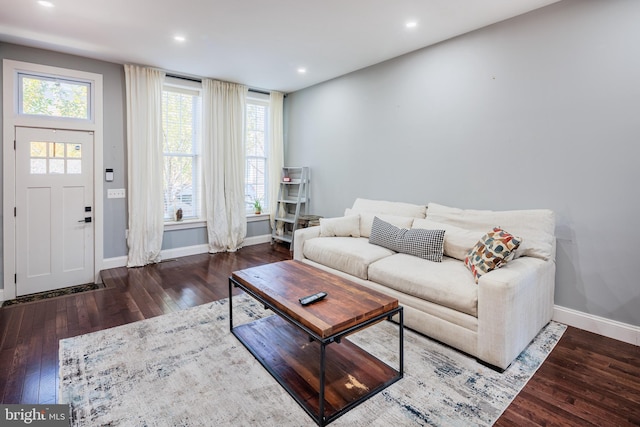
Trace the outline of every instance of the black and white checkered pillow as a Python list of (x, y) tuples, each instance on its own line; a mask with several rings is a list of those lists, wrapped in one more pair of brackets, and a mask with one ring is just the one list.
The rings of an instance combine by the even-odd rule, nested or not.
[(374, 217), (371, 233), (369, 239), (369, 243), (378, 245), (395, 251), (412, 255), (432, 261), (437, 262), (442, 262), (443, 248), (445, 230), (409, 229), (401, 229), (378, 218)]

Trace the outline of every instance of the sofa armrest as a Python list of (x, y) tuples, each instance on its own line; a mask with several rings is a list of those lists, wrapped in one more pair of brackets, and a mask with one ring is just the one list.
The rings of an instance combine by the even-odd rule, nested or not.
[(294, 235), (293, 244), (293, 260), (303, 260), (304, 258), (303, 252), (304, 242), (309, 239), (315, 238), (320, 236), (320, 226), (315, 226), (296, 230)]
[(481, 276), (478, 285), (478, 357), (483, 360), (502, 369), (506, 369), (509, 365), (552, 318), (553, 313), (555, 278), (555, 262), (531, 257), (521, 257), (508, 263), (503, 267)]

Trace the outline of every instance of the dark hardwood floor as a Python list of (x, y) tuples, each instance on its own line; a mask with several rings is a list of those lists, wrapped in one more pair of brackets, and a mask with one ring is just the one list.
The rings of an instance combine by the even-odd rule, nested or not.
[[(120, 268), (103, 271), (104, 289), (0, 308), (0, 394), (2, 403), (56, 403), (58, 387), (58, 343), (60, 339), (96, 331), (196, 306), (228, 296), (228, 277), (232, 271), (291, 258), (288, 249), (279, 245), (262, 244), (244, 248), (235, 253), (205, 254), (171, 260), (156, 265), (133, 269)], [(551, 354), (497, 422), (498, 426), (551, 425), (574, 426), (613, 426), (640, 425), (640, 348), (570, 327)]]

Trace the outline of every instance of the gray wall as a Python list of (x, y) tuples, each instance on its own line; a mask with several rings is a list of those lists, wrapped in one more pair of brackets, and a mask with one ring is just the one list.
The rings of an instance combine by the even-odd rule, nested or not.
[[(196, 245), (207, 244), (207, 231), (205, 226), (200, 228), (196, 228), (181, 230), (176, 230), (164, 231), (162, 249), (172, 249)], [(271, 228), (268, 220), (259, 220), (255, 221), (247, 222), (247, 237), (263, 236), (271, 234)]]
[[(104, 258), (125, 256), (127, 252), (125, 233), (127, 226), (127, 209), (125, 199), (106, 199), (107, 190), (114, 188), (127, 188), (126, 173), (126, 123), (124, 70), (122, 65), (76, 56), (0, 42), (0, 60), (7, 59), (90, 72), (103, 75), (104, 95), (104, 147), (102, 155), (104, 156), (104, 168), (114, 168), (115, 178), (113, 182), (105, 182), (103, 198), (104, 210)], [(173, 249), (206, 243), (206, 228), (166, 231), (163, 242), (163, 249)], [(248, 223), (248, 237), (270, 234), (268, 221)], [(2, 103), (0, 102), (0, 126), (2, 124)], [(2, 176), (0, 172), (0, 194), (2, 193)], [(0, 150), (0, 169), (2, 166), (2, 150)], [(0, 196), (0, 216), (2, 211), (1, 205), (2, 197)], [(2, 96), (2, 84), (0, 84), (0, 96)], [(0, 283), (2, 280), (2, 273), (0, 269)]]
[(289, 95), (286, 99), (286, 164), (312, 167), (312, 211), (323, 216), (338, 216), (358, 197), (425, 203), (430, 201), (462, 208), (495, 209), (551, 208), (557, 213), (557, 273), (555, 304), (634, 325), (640, 325), (640, 289), (635, 256), (640, 238), (637, 222), (640, 217), (639, 184), (640, 98), (640, 3), (636, 0), (565, 0), (557, 4)]

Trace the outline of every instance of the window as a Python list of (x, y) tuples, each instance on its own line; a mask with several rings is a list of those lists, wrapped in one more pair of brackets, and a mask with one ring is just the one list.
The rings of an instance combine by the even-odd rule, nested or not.
[(90, 100), (91, 92), (91, 83), (82, 81), (65, 79), (50, 76), (18, 73), (19, 86), (18, 99), (19, 114), (63, 118), (90, 120), (91, 116)]
[[(168, 77), (163, 90), (162, 120), (164, 139), (163, 153), (164, 157), (164, 221), (176, 221), (176, 212), (182, 208), (182, 219), (198, 219), (203, 217), (202, 210), (201, 182), (202, 180), (200, 152), (201, 142), (201, 99), (199, 86), (189, 87)], [(245, 193), (247, 214), (254, 213), (254, 201), (259, 200), (264, 210), (268, 204), (268, 161), (268, 131), (269, 97), (257, 94), (246, 99), (246, 127), (245, 132), (246, 150)]]
[(180, 208), (182, 213), (182, 219), (196, 219), (201, 217), (201, 186), (200, 159), (199, 155), (201, 134), (201, 102), (200, 91), (195, 89), (168, 85), (164, 85), (162, 110), (164, 169), (164, 221), (176, 221)]
[(82, 144), (57, 142), (48, 142), (32, 141), (30, 144), (30, 174), (82, 174)]
[(246, 107), (246, 162), (245, 193), (247, 204), (247, 211), (253, 213), (254, 211), (253, 206), (255, 200), (259, 200), (264, 210), (268, 208), (268, 193), (267, 188), (268, 184), (267, 175), (268, 137), (268, 124), (269, 104), (267, 95), (266, 99), (249, 97), (247, 100)]

